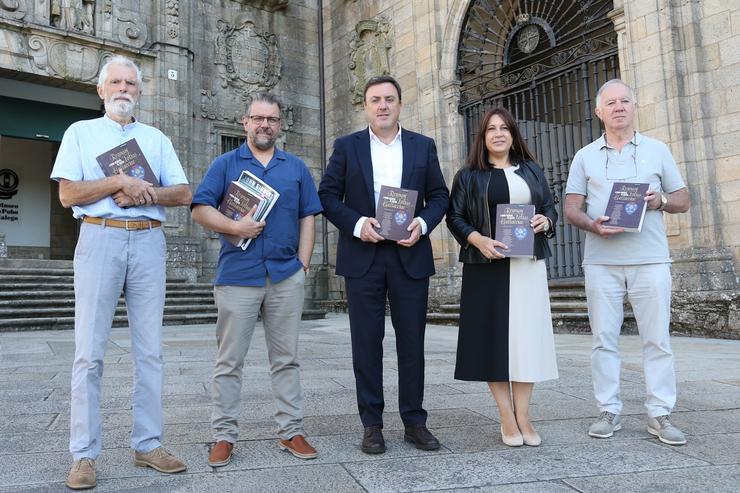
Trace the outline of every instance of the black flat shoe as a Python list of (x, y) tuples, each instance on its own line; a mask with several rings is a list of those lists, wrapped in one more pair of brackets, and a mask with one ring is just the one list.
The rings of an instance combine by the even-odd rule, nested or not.
[(381, 428), (377, 426), (373, 426), (365, 428), (363, 442), (362, 440), (361, 449), (363, 453), (370, 454), (383, 454), (386, 450), (385, 443)]
[(417, 426), (406, 427), (404, 437), (405, 441), (413, 443), (417, 449), (430, 451), (440, 449), (440, 442), (430, 432), (425, 425), (415, 425)]

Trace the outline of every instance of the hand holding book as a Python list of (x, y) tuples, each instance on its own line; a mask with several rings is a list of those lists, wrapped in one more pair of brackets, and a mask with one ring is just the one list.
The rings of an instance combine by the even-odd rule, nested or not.
[(278, 199), (280, 194), (266, 183), (248, 171), (243, 170), (238, 181), (233, 181), (228, 188), (219, 207), (219, 211), (234, 222), (234, 234), (224, 234), (225, 239), (234, 245), (245, 250), (253, 239), (261, 233), (266, 224), (264, 220)]
[(244, 217), (234, 220), (234, 235), (240, 238), (251, 239), (256, 238), (261, 233), (265, 226), (265, 220), (257, 221), (254, 219), (254, 215), (257, 210), (257, 205), (254, 205)]
[(641, 230), (647, 206), (646, 196), (648, 193), (649, 185), (645, 183), (637, 183), (615, 182), (612, 189), (604, 214), (608, 219), (598, 224), (601, 226), (618, 228), (622, 231), (639, 233)]

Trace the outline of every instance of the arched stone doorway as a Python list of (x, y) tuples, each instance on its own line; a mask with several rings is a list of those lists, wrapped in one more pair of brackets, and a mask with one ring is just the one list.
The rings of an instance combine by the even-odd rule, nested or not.
[(617, 37), (608, 14), (613, 8), (613, 2), (604, 0), (567, 0), (549, 2), (520, 0), (472, 0), (462, 24), (457, 53), (457, 76), (460, 82), (460, 97), (459, 110), (464, 119), (466, 145), (468, 149), (483, 114), (491, 107), (503, 106), (509, 109), (517, 120), (531, 149), (545, 170), (561, 219), (557, 227), (557, 236), (551, 241), (553, 256), (548, 262), (549, 278), (581, 277), (582, 240), (580, 231), (564, 222), (562, 207), (569, 166), (577, 150), (600, 135), (599, 121), (593, 114), (595, 92), (603, 82), (619, 76)]

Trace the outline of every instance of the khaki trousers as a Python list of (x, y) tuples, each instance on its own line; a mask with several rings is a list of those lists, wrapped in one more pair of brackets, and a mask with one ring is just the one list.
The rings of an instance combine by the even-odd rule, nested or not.
[(241, 402), (242, 370), (258, 316), (261, 312), (268, 352), (270, 375), (276, 409), (274, 416), (279, 428), (277, 433), (281, 439), (289, 439), (296, 435), (305, 435), (303, 428), (303, 400), (299, 374), (299, 364), (297, 356), (299, 324), (303, 307), (305, 274), (301, 268), (294, 275), (278, 283), (273, 283), (268, 279), (265, 287), (219, 286), (214, 287), (214, 296), (218, 311), (216, 330), (218, 349), (212, 389), (212, 425), (215, 441), (224, 440), (235, 443), (238, 437), (238, 419)]

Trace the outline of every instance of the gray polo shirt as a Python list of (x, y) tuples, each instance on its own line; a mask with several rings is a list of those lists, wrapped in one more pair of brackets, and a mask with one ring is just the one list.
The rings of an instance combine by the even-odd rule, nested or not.
[[(613, 182), (648, 183), (651, 190), (671, 193), (686, 186), (667, 145), (636, 132), (632, 140), (625, 145), (621, 152), (607, 144), (605, 135), (576, 152), (570, 169), (565, 194), (577, 194), (585, 196), (586, 213), (592, 220), (604, 214)], [(671, 262), (661, 211), (647, 209), (641, 233), (622, 233), (606, 239), (587, 231), (583, 264), (628, 265)]]

